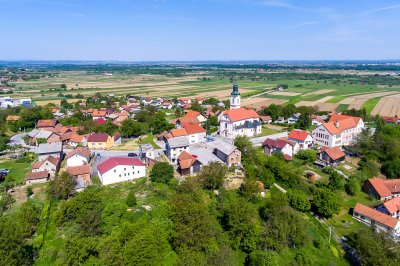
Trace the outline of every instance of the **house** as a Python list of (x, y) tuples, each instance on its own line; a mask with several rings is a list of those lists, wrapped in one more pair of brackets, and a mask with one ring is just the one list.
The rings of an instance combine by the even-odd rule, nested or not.
[[(102, 150), (107, 149), (113, 147), (115, 143), (114, 140), (114, 136), (111, 136), (105, 133), (93, 133), (88, 136), (87, 143), (88, 148), (92, 150)], [(119, 142), (121, 141), (119, 136), (118, 138)]]
[(330, 147), (339, 146), (349, 145), (355, 138), (364, 128), (364, 123), (360, 117), (355, 117), (344, 115), (337, 114), (333, 114), (328, 122), (321, 125), (316, 128), (312, 132), (312, 136), (315, 144), (322, 146)]
[(325, 164), (326, 165), (332, 166), (340, 163), (344, 161), (345, 161), (345, 153), (339, 148), (341, 147), (333, 147), (331, 148), (323, 147), (321, 150), (319, 157), (321, 161), (323, 161)]
[(28, 133), (29, 141), (29, 143), (33, 145), (37, 145), (42, 141), (48, 143), (60, 142), (61, 140), (60, 136), (50, 131), (47, 131), (50, 129), (44, 130), (33, 129), (32, 131)]
[(225, 111), (219, 115), (219, 135), (226, 138), (233, 139), (239, 136), (245, 136), (252, 137), (257, 135), (261, 133), (262, 126), (261, 125), (260, 117), (254, 110), (250, 110), (240, 107), (240, 95), (237, 84), (234, 84), (230, 99), (230, 110)]
[(191, 110), (188, 110), (185, 115), (174, 120), (171, 122), (176, 125), (174, 126), (177, 128), (182, 128), (182, 125), (185, 124), (196, 124), (200, 125), (202, 123), (207, 121), (207, 118), (199, 112)]
[(294, 114), (290, 117), (288, 118), (287, 123), (290, 124), (296, 124), (298, 122), (299, 118), (301, 115), (300, 113), (295, 113), (297, 114)]
[(169, 138), (173, 137), (171, 138), (177, 137), (188, 136), (188, 135), (187, 131), (183, 128), (179, 128), (177, 129), (172, 129), (167, 137)]
[(82, 190), (90, 184), (91, 180), (91, 174), (90, 176), (91, 171), (90, 167), (87, 165), (83, 165), (79, 166), (75, 166), (67, 167), (66, 170), (70, 175), (76, 179), (77, 183), (75, 187), (75, 190), (80, 191)]
[(261, 119), (262, 124), (268, 124), (272, 123), (272, 119), (271, 116), (260, 116), (260, 121)]
[(189, 144), (196, 144), (206, 142), (206, 131), (204, 128), (197, 124), (188, 124), (184, 123), (186, 124), (182, 124), (183, 129), (187, 132), (187, 136), (189, 141)]
[(92, 113), (91, 116), (92, 114), (92, 119), (95, 121), (99, 119), (101, 119), (106, 120), (107, 112), (106, 110), (99, 110), (95, 109), (95, 111), (94, 109)]
[(313, 140), (311, 135), (308, 131), (304, 131), (296, 129), (295, 129), (291, 131), (288, 136), (288, 140), (296, 142), (299, 144), (300, 148), (301, 149), (305, 150), (311, 148), (313, 143)]
[(318, 126), (322, 125), (326, 121), (328, 117), (325, 115), (319, 116), (314, 114), (312, 115), (311, 116), (312, 122), (310, 123), (314, 126)]
[(79, 145), (84, 147), (87, 146), (87, 139), (86, 135), (81, 135), (77, 133), (73, 133), (70, 137), (68, 144), (73, 147), (75, 148), (75, 147), (79, 146)]
[(166, 151), (166, 155), (171, 163), (175, 166), (177, 164), (177, 160), (180, 154), (184, 151), (190, 152), (189, 151), (189, 142), (187, 137), (185, 136), (181, 136), (183, 137), (178, 137), (167, 139), (165, 141), (166, 145), (165, 146)]
[(154, 149), (152, 145), (150, 144), (140, 144), (139, 147), (139, 158), (143, 161), (141, 162), (145, 162), (146, 165), (148, 165), (148, 161), (151, 160), (155, 160), (156, 154)]
[(357, 220), (369, 226), (374, 227), (378, 231), (387, 233), (391, 235), (395, 238), (400, 237), (400, 222), (399, 220), (388, 215), (371, 208), (360, 203), (357, 203), (353, 211), (353, 217)]
[(363, 191), (373, 196), (382, 201), (387, 201), (393, 198), (398, 197), (400, 196), (400, 179), (389, 179), (385, 180), (378, 178), (371, 178), (373, 179), (369, 179), (364, 183), (363, 187)]
[(275, 123), (277, 123), (281, 124), (286, 123), (286, 119), (283, 117), (278, 117), (276, 121), (275, 119)]
[(236, 165), (240, 165), (241, 163), (241, 152), (237, 147), (232, 144), (225, 141), (217, 141), (209, 143), (209, 146), (213, 147), (213, 154), (215, 155), (223, 162), (228, 166)]
[(20, 120), (20, 116), (16, 115), (9, 115), (8, 117), (7, 115), (6, 122), (9, 123), (18, 122)]
[(146, 172), (145, 165), (137, 158), (110, 158), (97, 166), (98, 174), (102, 185), (107, 185), (126, 181), (130, 181), (138, 178), (146, 176)]
[(25, 182), (26, 184), (43, 183), (47, 182), (47, 181), (49, 177), (49, 173), (46, 171), (43, 171), (39, 172), (34, 172), (28, 173), (25, 177)]
[(63, 147), (61, 142), (56, 142), (54, 143), (49, 143), (39, 144), (39, 145), (36, 152), (38, 155), (38, 161), (43, 161), (50, 155), (61, 160), (63, 153)]
[(272, 140), (274, 139), (267, 138), (262, 144), (263, 150), (264, 148), (264, 153), (270, 155), (277, 152), (282, 153), (285, 157), (287, 159), (291, 159), (293, 156), (293, 146), (287, 141), (283, 139), (278, 139)]
[(384, 202), (383, 204), (375, 208), (377, 209), (377, 210), (400, 220), (400, 197), (395, 197), (397, 198), (394, 198)]
[(45, 159), (42, 161), (38, 161), (32, 164), (32, 172), (39, 172), (46, 171), (48, 172), (50, 177), (54, 177), (57, 172), (59, 169), (60, 162), (60, 158), (54, 157), (50, 155)]
[(192, 102), (190, 98), (186, 97), (181, 97), (183, 98), (179, 98), (178, 101), (178, 105), (183, 108), (186, 108), (192, 104)]
[(88, 149), (84, 148), (77, 148), (66, 154), (66, 157), (65, 158), (67, 167), (72, 167), (76, 166), (87, 165), (90, 161), (91, 156), (91, 152)]
[(393, 117), (387, 116), (383, 116), (382, 119), (383, 119), (385, 123), (390, 124), (398, 124), (400, 123), (400, 119), (397, 116)]
[(196, 156), (190, 154), (186, 151), (184, 151), (179, 155), (178, 160), (178, 172), (182, 175), (191, 175), (200, 171), (202, 164), (197, 160)]
[(163, 101), (162, 108), (165, 109), (169, 109), (169, 110), (173, 108), (173, 103), (169, 101), (165, 101), (164, 103)]
[(36, 128), (39, 129), (48, 129), (55, 128), (57, 124), (57, 120), (55, 119), (50, 119), (48, 120), (38, 120), (37, 125), (36, 123)]

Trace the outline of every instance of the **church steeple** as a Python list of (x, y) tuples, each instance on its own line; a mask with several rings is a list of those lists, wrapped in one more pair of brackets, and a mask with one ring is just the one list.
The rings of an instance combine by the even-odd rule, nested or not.
[(233, 88), (230, 99), (230, 109), (236, 109), (240, 108), (241, 102), (240, 104), (241, 99), (240, 94), (238, 90), (238, 84), (235, 82), (234, 81)]

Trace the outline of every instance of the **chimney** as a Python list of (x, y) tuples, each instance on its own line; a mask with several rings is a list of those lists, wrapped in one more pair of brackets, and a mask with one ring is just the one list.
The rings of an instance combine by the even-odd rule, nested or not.
[(338, 120), (334, 122), (335, 125), (338, 129), (339, 127), (339, 121)]
[(397, 184), (395, 184), (394, 187), (395, 190), (397, 190)]

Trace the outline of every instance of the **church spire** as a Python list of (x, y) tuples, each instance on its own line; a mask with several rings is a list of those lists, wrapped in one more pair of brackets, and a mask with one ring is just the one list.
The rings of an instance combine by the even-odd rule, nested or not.
[(238, 84), (235, 82), (234, 81), (233, 88), (230, 99), (230, 109), (237, 109), (241, 107), (241, 99), (240, 94), (238, 90)]

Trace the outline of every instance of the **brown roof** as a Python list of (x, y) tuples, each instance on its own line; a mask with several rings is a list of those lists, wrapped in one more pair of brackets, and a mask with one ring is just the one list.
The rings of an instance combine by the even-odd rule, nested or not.
[(309, 136), (309, 132), (301, 130), (293, 129), (290, 133), (288, 137), (289, 139), (293, 139), (301, 141), (305, 141), (308, 136)]
[(107, 142), (109, 135), (105, 133), (94, 133), (90, 135), (89, 136), (87, 141), (90, 142)]
[(260, 116), (260, 119), (263, 121), (268, 121), (272, 120), (271, 116)]
[(341, 158), (344, 157), (345, 157), (345, 153), (338, 147), (331, 147), (333, 148), (328, 148), (323, 150), (332, 160), (336, 160)]
[(82, 140), (84, 136), (80, 135), (77, 133), (73, 133), (70, 138), (70, 141), (73, 142), (80, 143)]
[(395, 228), (397, 224), (399, 221), (395, 218), (364, 205), (358, 202), (354, 208), (354, 212), (355, 212), (369, 218), (374, 221), (378, 222), (391, 228)]
[(348, 129), (355, 128), (359, 122), (361, 118), (359, 117), (355, 117), (344, 115), (337, 114), (333, 114), (328, 122), (322, 125), (328, 130), (329, 133), (333, 135), (338, 134)]
[(383, 204), (385, 207), (389, 212), (391, 214), (398, 212), (400, 209), (400, 197), (396, 197), (392, 199), (383, 203)]
[(50, 155), (44, 160), (49, 162), (56, 166), (59, 164), (59, 159)]
[(43, 127), (55, 127), (57, 123), (57, 120), (53, 119), (49, 119), (51, 120), (40, 120), (37, 122), (37, 126), (38, 128)]
[(6, 120), (7, 121), (19, 121), (20, 120), (20, 116), (16, 115), (9, 115)]
[(48, 178), (49, 172), (47, 171), (41, 171), (39, 172), (35, 172), (29, 173), (25, 176), (25, 180), (27, 181), (31, 180), (35, 180), (39, 179)]
[(288, 141), (281, 139), (277, 139), (275, 140), (268, 138), (262, 143), (262, 146), (267, 146), (269, 148), (277, 148), (281, 150), (288, 144), (290, 145), (290, 143), (288, 143)]
[(73, 156), (79, 154), (77, 155), (81, 155), (81, 156), (86, 158), (89, 159), (91, 155), (91, 153), (88, 149), (79, 147), (80, 148), (77, 148), (73, 150), (66, 155), (65, 159), (68, 159)]
[(192, 156), (192, 155), (185, 151), (183, 151), (178, 158), (178, 162), (181, 169), (187, 169), (191, 167), (196, 160), (196, 158)]
[(67, 167), (66, 170), (69, 173), (73, 176), (83, 175), (88, 174), (90, 174), (90, 167), (87, 165), (83, 165), (81, 166)]
[(32, 163), (31, 167), (33, 168), (31, 169), (38, 169), (42, 166), (43, 162), (38, 162), (40, 161)]
[(105, 111), (98, 110), (94, 110), (92, 114), (92, 116), (98, 116), (103, 117), (101, 116), (106, 116), (107, 112)]
[(382, 179), (378, 178), (371, 178), (373, 179), (369, 179), (368, 181), (372, 186), (378, 194), (380, 197), (384, 197), (391, 196), (392, 194), (388, 187), (387, 187)]
[(228, 116), (231, 121), (234, 122), (247, 119), (254, 118), (259, 118), (259, 116), (255, 111), (250, 109), (250, 110), (243, 108), (239, 108), (237, 109), (233, 109), (225, 111), (224, 114)]
[(392, 194), (399, 193), (400, 193), (400, 179), (388, 179), (383, 181), (386, 186), (390, 191)]

